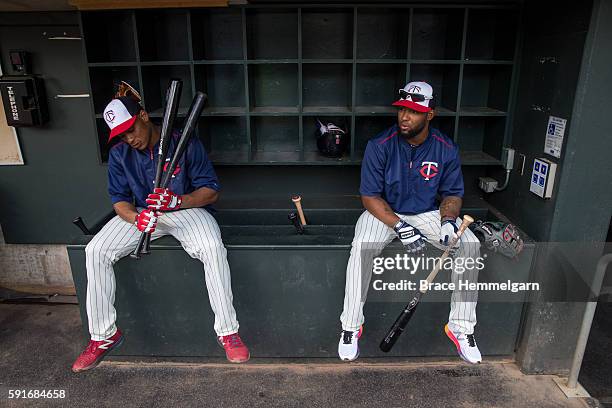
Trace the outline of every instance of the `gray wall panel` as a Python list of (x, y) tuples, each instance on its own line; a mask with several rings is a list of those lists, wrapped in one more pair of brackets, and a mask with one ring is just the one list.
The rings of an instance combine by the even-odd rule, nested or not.
[[(49, 123), (40, 128), (18, 128), (18, 135), (25, 162), (24, 166), (0, 166), (0, 193), (4, 199), (0, 201), (0, 217), (6, 241), (10, 243), (67, 243), (78, 232), (71, 224), (71, 219), (78, 214), (88, 219), (98, 218), (110, 207), (110, 201), (106, 192), (106, 168), (99, 164), (95, 133), (89, 99), (56, 99), (54, 95), (88, 93), (89, 88), (81, 41), (67, 40), (48, 40), (44, 33), (61, 35), (64, 31), (72, 35), (80, 35), (78, 26), (32, 26), (13, 27), (0, 26), (0, 48), (4, 72), (9, 73), (8, 50), (21, 48), (32, 53), (34, 73), (43, 76), (47, 93), (50, 119)], [(27, 14), (29, 23), (38, 23), (37, 14)], [(59, 13), (57, 23), (65, 23), (65, 14)], [(48, 22), (52, 16), (48, 16), (41, 21)]]

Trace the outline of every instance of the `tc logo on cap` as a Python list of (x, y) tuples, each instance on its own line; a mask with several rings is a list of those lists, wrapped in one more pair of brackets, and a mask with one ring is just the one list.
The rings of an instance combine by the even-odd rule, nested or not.
[(407, 92), (410, 93), (421, 93), (421, 87), (420, 87), (416, 85), (412, 85), (408, 88)]
[(108, 110), (105, 114), (105, 119), (106, 117), (107, 122), (113, 122), (115, 118), (115, 115), (113, 111), (112, 110)]

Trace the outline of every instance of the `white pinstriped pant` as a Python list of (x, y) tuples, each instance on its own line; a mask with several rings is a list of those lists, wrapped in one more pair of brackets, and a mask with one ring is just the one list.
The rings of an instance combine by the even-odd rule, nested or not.
[[(378, 256), (387, 245), (397, 237), (395, 231), (376, 218), (366, 210), (357, 222), (346, 274), (345, 294), (343, 311), (340, 318), (343, 330), (357, 331), (364, 321), (363, 309), (371, 277), (371, 270), (362, 272), (362, 264), (363, 260), (370, 262), (373, 257)], [(452, 292), (449, 319), (449, 328), (454, 331), (469, 334), (473, 333), (476, 322), (476, 314), (477, 292), (456, 289)], [(416, 215), (403, 215), (397, 214), (400, 218), (420, 230), (425, 235), (429, 242), (438, 248), (442, 248), (439, 242), (440, 236), (440, 210), (436, 210)], [(469, 228), (462, 235), (459, 248), (456, 253), (456, 257), (471, 257), (475, 259), (479, 256), (480, 242)], [(466, 268), (462, 274), (452, 271), (452, 280), (457, 286), (460, 279), (471, 282), (477, 282), (478, 272), (476, 268)], [(459, 226), (462, 220), (458, 218), (457, 222)]]
[[(233, 305), (229, 266), (227, 260), (227, 252), (222, 242), (219, 228), (215, 219), (204, 208), (193, 208), (172, 212), (167, 212), (159, 217), (156, 229), (152, 235), (153, 240), (165, 235), (172, 235), (179, 241), (187, 253), (193, 258), (199, 259), (204, 264), (205, 280), (211, 306), (215, 316), (214, 329), (219, 337), (237, 332), (239, 327)], [(116, 330), (116, 311), (113, 305), (115, 298), (115, 279), (113, 264), (134, 250), (141, 234), (134, 225), (123, 220), (119, 216), (115, 216), (94, 237), (86, 247), (87, 289), (86, 308), (88, 316), (91, 339), (97, 341), (103, 340), (115, 334)]]

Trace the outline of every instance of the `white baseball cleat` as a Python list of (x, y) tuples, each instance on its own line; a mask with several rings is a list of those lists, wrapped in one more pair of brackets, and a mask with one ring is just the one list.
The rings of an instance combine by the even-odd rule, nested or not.
[(477, 345), (474, 335), (472, 334), (467, 335), (463, 333), (455, 333), (447, 325), (443, 328), (446, 334), (456, 347), (460, 357), (465, 361), (472, 364), (476, 364), (481, 363), (482, 357)]
[(343, 330), (341, 333), (338, 348), (338, 354), (340, 359), (344, 361), (352, 361), (358, 358), (359, 352), (358, 341), (362, 334), (363, 330), (363, 326), (357, 331), (351, 331)]

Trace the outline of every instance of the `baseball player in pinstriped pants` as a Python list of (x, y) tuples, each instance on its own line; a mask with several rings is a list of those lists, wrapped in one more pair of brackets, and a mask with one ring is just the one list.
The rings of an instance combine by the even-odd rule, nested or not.
[[(371, 277), (372, 261), (394, 238), (399, 238), (407, 251), (416, 254), (423, 250), (426, 242), (444, 250), (456, 233), (461, 222), (459, 217), (464, 189), (458, 150), (453, 141), (429, 125), (435, 114), (433, 102), (433, 89), (426, 82), (411, 82), (400, 90), (400, 99), (393, 104), (398, 107), (398, 123), (370, 140), (366, 148), (362, 165), (360, 193), (366, 210), (358, 219), (347, 269), (343, 311), (340, 318), (342, 326), (338, 349), (339, 357), (345, 361), (352, 361), (359, 356), (358, 342), (363, 332), (363, 308)], [(480, 363), (481, 357), (475, 338), (477, 291), (459, 289), (459, 281), (477, 282), (477, 267), (465, 267), (462, 271), (452, 270), (452, 280), (457, 288), (452, 292), (449, 319), (444, 332), (454, 344), (461, 358), (470, 363)], [(468, 228), (454, 250), (456, 258), (476, 258), (480, 256), (478, 239)], [(442, 203), (436, 208), (436, 195), (442, 196)]]
[[(153, 240), (165, 235), (174, 236), (190, 256), (202, 261), (210, 303), (215, 316), (214, 328), (220, 345), (224, 348), (229, 362), (247, 362), (250, 356), (238, 333), (239, 326), (232, 301), (230, 270), (227, 260), (227, 252), (222, 242), (219, 227), (207, 208), (217, 200), (219, 188), (218, 179), (201, 143), (196, 137), (191, 139), (168, 188), (151, 190), (155, 176), (157, 155), (152, 154), (159, 148), (159, 128), (151, 122), (148, 115), (137, 102), (129, 97), (120, 97), (108, 103), (103, 116), (111, 131), (109, 141), (117, 136), (121, 141), (110, 149), (108, 165), (110, 197), (117, 215), (102, 228), (86, 247), (87, 289), (86, 307), (91, 338), (89, 344), (73, 365), (72, 370), (78, 372), (94, 368), (108, 352), (122, 343), (123, 335), (116, 325), (115, 296), (115, 280), (113, 264), (134, 250), (143, 231), (150, 232)], [(177, 131), (170, 136), (169, 152), (173, 152), (180, 136)]]

